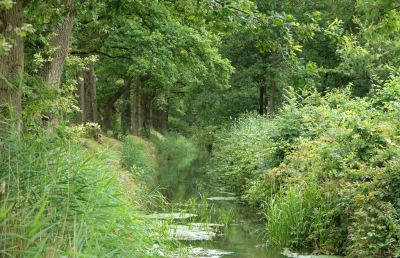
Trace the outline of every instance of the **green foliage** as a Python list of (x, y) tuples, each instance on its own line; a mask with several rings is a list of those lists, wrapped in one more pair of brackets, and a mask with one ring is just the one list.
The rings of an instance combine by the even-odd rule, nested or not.
[(151, 181), (152, 177), (155, 172), (153, 163), (152, 165), (146, 156), (146, 147), (142, 141), (136, 137), (132, 136), (125, 137), (121, 151), (121, 162), (122, 166), (128, 169), (138, 178), (143, 180), (147, 182)]
[(180, 164), (187, 164), (195, 158), (196, 148), (193, 142), (188, 139), (187, 138), (176, 133), (169, 133), (163, 138), (153, 137), (153, 140), (155, 143), (156, 148), (158, 152), (165, 160), (169, 161), (173, 161), (180, 160)]
[(268, 234), (267, 237), (270, 243), (274, 245), (291, 246), (312, 246), (318, 249), (322, 247), (329, 238), (329, 233), (326, 229), (332, 221), (332, 214), (328, 213), (334, 207), (333, 198), (329, 192), (325, 195), (324, 190), (313, 184), (305, 186), (295, 185), (286, 187), (286, 191), (281, 189), (278, 194), (271, 196), (270, 200), (266, 207), (267, 229)]
[(267, 219), (266, 236), (272, 244), (311, 247), (322, 253), (343, 253), (353, 257), (372, 257), (393, 256), (400, 247), (398, 241), (400, 225), (398, 179), (399, 144), (398, 103), (400, 96), (398, 89), (398, 78), (394, 77), (368, 98), (351, 98), (351, 88), (332, 92), (323, 97), (314, 92), (303, 92), (300, 96), (292, 91), (286, 93), (288, 100), (274, 120), (252, 115), (236, 120), (230, 128), (217, 134), (217, 142), (210, 165), (210, 174), (242, 196), (242, 201), (265, 208)]
[(168, 128), (170, 132), (178, 132), (185, 135), (189, 135), (191, 132), (189, 125), (187, 122), (182, 120), (182, 119), (171, 116), (169, 116), (168, 121)]
[[(0, 231), (3, 236), (0, 240), (3, 255), (15, 257), (29, 257), (33, 256), (54, 257), (63, 256), (86, 257), (164, 257), (169, 251), (170, 244), (164, 245), (160, 239), (156, 240), (151, 237), (155, 225), (145, 219), (138, 210), (138, 206), (129, 200), (128, 196), (123, 193), (115, 179), (119, 176), (118, 171), (111, 165), (114, 161), (112, 151), (108, 149), (93, 156), (88, 155), (80, 146), (67, 143), (53, 134), (42, 133), (43, 137), (29, 138), (21, 142), (20, 135), (13, 130), (2, 130), (0, 136), (0, 180), (2, 186), (0, 193)], [(155, 247), (154, 242), (160, 243), (159, 247)]]
[(8, 9), (12, 8), (12, 5), (15, 4), (11, 1), (13, 0), (3, 0), (1, 1), (0, 2), (0, 9)]

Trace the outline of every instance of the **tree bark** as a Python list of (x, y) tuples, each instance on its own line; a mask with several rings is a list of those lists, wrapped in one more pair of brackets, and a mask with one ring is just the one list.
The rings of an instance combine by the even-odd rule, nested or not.
[(157, 130), (157, 110), (158, 112), (157, 104), (153, 101), (151, 109), (151, 125), (153, 128), (153, 129)]
[(49, 42), (50, 47), (55, 48), (55, 52), (51, 56), (51, 61), (45, 63), (38, 73), (39, 76), (42, 77), (45, 82), (52, 84), (56, 87), (59, 87), (63, 68), (65, 60), (69, 50), (69, 45), (72, 29), (74, 22), (74, 16), (68, 15), (66, 20), (63, 26), (49, 29), (51, 32), (57, 34), (57, 36), (52, 37)]
[(265, 116), (268, 116), (268, 103), (269, 105), (268, 99), (267, 88), (268, 87), (264, 86), (264, 96), (265, 102), (264, 104)]
[(121, 113), (121, 127), (124, 134), (129, 131), (131, 130), (131, 119), (132, 115), (131, 105), (131, 101), (130, 86), (125, 92), (123, 97), (124, 101), (124, 105), (123, 110)]
[(85, 96), (84, 79), (83, 81), (84, 76), (82, 71), (79, 71), (77, 74), (77, 92), (76, 90), (78, 106), (80, 108), (81, 112), (78, 112), (77, 117), (76, 123), (79, 125), (84, 123), (85, 121), (84, 116), (86, 112), (85, 111)]
[(139, 78), (135, 78), (134, 85), (134, 96), (133, 105), (132, 120), (131, 125), (132, 123), (132, 134), (136, 136), (140, 135), (139, 134), (139, 106), (140, 102), (139, 95), (140, 79)]
[(169, 107), (170, 98), (167, 98), (167, 103), (163, 110), (161, 112), (161, 130), (162, 134), (166, 135), (168, 128), (168, 123)]
[[(15, 42), (8, 53), (0, 55), (0, 73), (7, 80), (15, 86), (14, 88), (10, 87), (4, 79), (0, 78), (0, 122), (11, 117), (10, 116), (8, 106), (12, 107), (14, 113), (18, 119), (18, 121), (15, 125), (15, 130), (21, 131), (22, 127), (22, 123), (20, 122), (21, 116), (21, 98), (22, 88), (19, 82), (22, 75), (23, 63), (24, 63), (23, 42), (23, 37), (16, 34), (15, 29), (23, 26), (24, 10), (25, 4), (29, 3), (29, 1), (16, 1), (13, 5), (11, 9), (5, 10), (0, 10), (0, 32), (2, 38), (6, 39), (6, 42), (11, 43), (10, 39)], [(10, 128), (8, 124), (0, 123), (0, 128)]]
[[(270, 117), (273, 119), (275, 116), (275, 96), (276, 84), (276, 80), (273, 78), (270, 85)], [(277, 8), (277, 12), (280, 13), (281, 13), (281, 10), (282, 6), (281, 1), (278, 1), (277, 5), (276, 3)], [(276, 50), (275, 52), (272, 54), (276, 54)]]
[(275, 114), (275, 94), (276, 82), (274, 79), (271, 81), (270, 88), (270, 114), (271, 118), (274, 118)]
[(263, 116), (264, 114), (265, 105), (264, 104), (264, 98), (265, 86), (261, 86), (263, 87), (260, 87), (260, 92), (259, 107), (259, 115)]
[(88, 71), (84, 71), (83, 75), (84, 81), (83, 80), (84, 86), (84, 111), (85, 111), (84, 115), (84, 119), (85, 123), (88, 122), (98, 123), (97, 99), (96, 89), (96, 85), (97, 79), (94, 72), (94, 62), (90, 62), (89, 64)]
[(152, 127), (156, 130), (162, 129), (161, 128), (161, 123), (162, 111), (162, 107), (161, 107), (154, 101), (153, 100), (152, 107)]
[(117, 100), (121, 97), (130, 86), (131, 78), (130, 78), (127, 76), (125, 76), (124, 79), (124, 86), (117, 91), (109, 100), (106, 105), (104, 109), (103, 118), (103, 123), (102, 128), (103, 132), (107, 133), (107, 131), (111, 128), (110, 119), (110, 110), (111, 112), (113, 106)]
[[(49, 28), (49, 32), (55, 34), (49, 41), (49, 46), (55, 49), (54, 53), (51, 56), (50, 60), (43, 65), (38, 72), (38, 75), (43, 79), (44, 83), (48, 83), (52, 85), (57, 88), (60, 86), (60, 81), (64, 65), (65, 59), (69, 51), (69, 44), (75, 17), (69, 13), (66, 18), (65, 23), (60, 27), (56, 26), (56, 27)], [(58, 110), (55, 108), (50, 116), (50, 123), (54, 126), (56, 126), (58, 122), (57, 115), (58, 117)], [(68, 8), (72, 9), (75, 3), (75, 0), (69, 0), (67, 3)]]
[(141, 109), (143, 116), (143, 123), (142, 132), (143, 136), (148, 137), (150, 136), (151, 122), (151, 104), (154, 98), (154, 94), (149, 92), (142, 92), (141, 99)]

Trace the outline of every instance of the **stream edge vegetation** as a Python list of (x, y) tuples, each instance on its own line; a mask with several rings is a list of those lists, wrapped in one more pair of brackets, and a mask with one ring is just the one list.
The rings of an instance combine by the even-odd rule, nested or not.
[(210, 176), (216, 178), (241, 197), (244, 203), (258, 208), (259, 212), (266, 218), (265, 235), (269, 245), (301, 247), (314, 249), (315, 253), (336, 254), (343, 254), (349, 257), (396, 257), (400, 255), (399, 235), (400, 229), (400, 216), (399, 129), (399, 77), (393, 77), (384, 87), (363, 98), (351, 98), (351, 87), (333, 91), (324, 95), (311, 91), (296, 93), (292, 90), (286, 91), (286, 102), (274, 119), (249, 113), (233, 121), (226, 130), (222, 130), (217, 134), (212, 158), (208, 166)]

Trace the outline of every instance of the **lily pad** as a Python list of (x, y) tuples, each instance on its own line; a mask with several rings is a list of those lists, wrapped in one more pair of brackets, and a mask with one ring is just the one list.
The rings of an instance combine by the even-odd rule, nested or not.
[(214, 235), (215, 237), (215, 232), (203, 230), (195, 226), (179, 225), (174, 225), (173, 227), (168, 230), (168, 232), (172, 238), (179, 240), (211, 240)]
[(194, 248), (190, 250), (189, 256), (190, 258), (194, 257), (203, 258), (218, 258), (224, 255), (229, 255), (233, 254), (232, 252), (228, 252), (219, 250), (215, 250), (205, 249), (198, 247), (200, 248)]
[(146, 216), (147, 218), (158, 219), (185, 219), (193, 217), (197, 217), (199, 215), (187, 213), (155, 213)]
[(210, 200), (235, 200), (238, 198), (236, 197), (211, 197), (206, 199)]
[(301, 254), (291, 252), (289, 249), (285, 248), (282, 254), (288, 257), (293, 258), (340, 258), (340, 256), (324, 255), (299, 255)]

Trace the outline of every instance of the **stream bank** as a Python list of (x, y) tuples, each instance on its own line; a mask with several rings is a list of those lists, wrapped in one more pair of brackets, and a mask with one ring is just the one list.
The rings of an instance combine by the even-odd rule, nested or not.
[(247, 207), (240, 204), (234, 195), (222, 187), (212, 182), (205, 176), (204, 165), (208, 160), (209, 156), (200, 156), (189, 163), (181, 164), (177, 161), (166, 161), (160, 166), (155, 183), (161, 187), (160, 192), (167, 200), (170, 205), (166, 207), (156, 209), (152, 217), (172, 221), (174, 225), (169, 229), (170, 236), (181, 241), (186, 246), (191, 249), (192, 257), (237, 257), (250, 258), (261, 257), (274, 258), (297, 257), (335, 257), (333, 256), (309, 256), (307, 250), (292, 250), (269, 247), (260, 233), (265, 225), (265, 221), (254, 216), (254, 212)]

